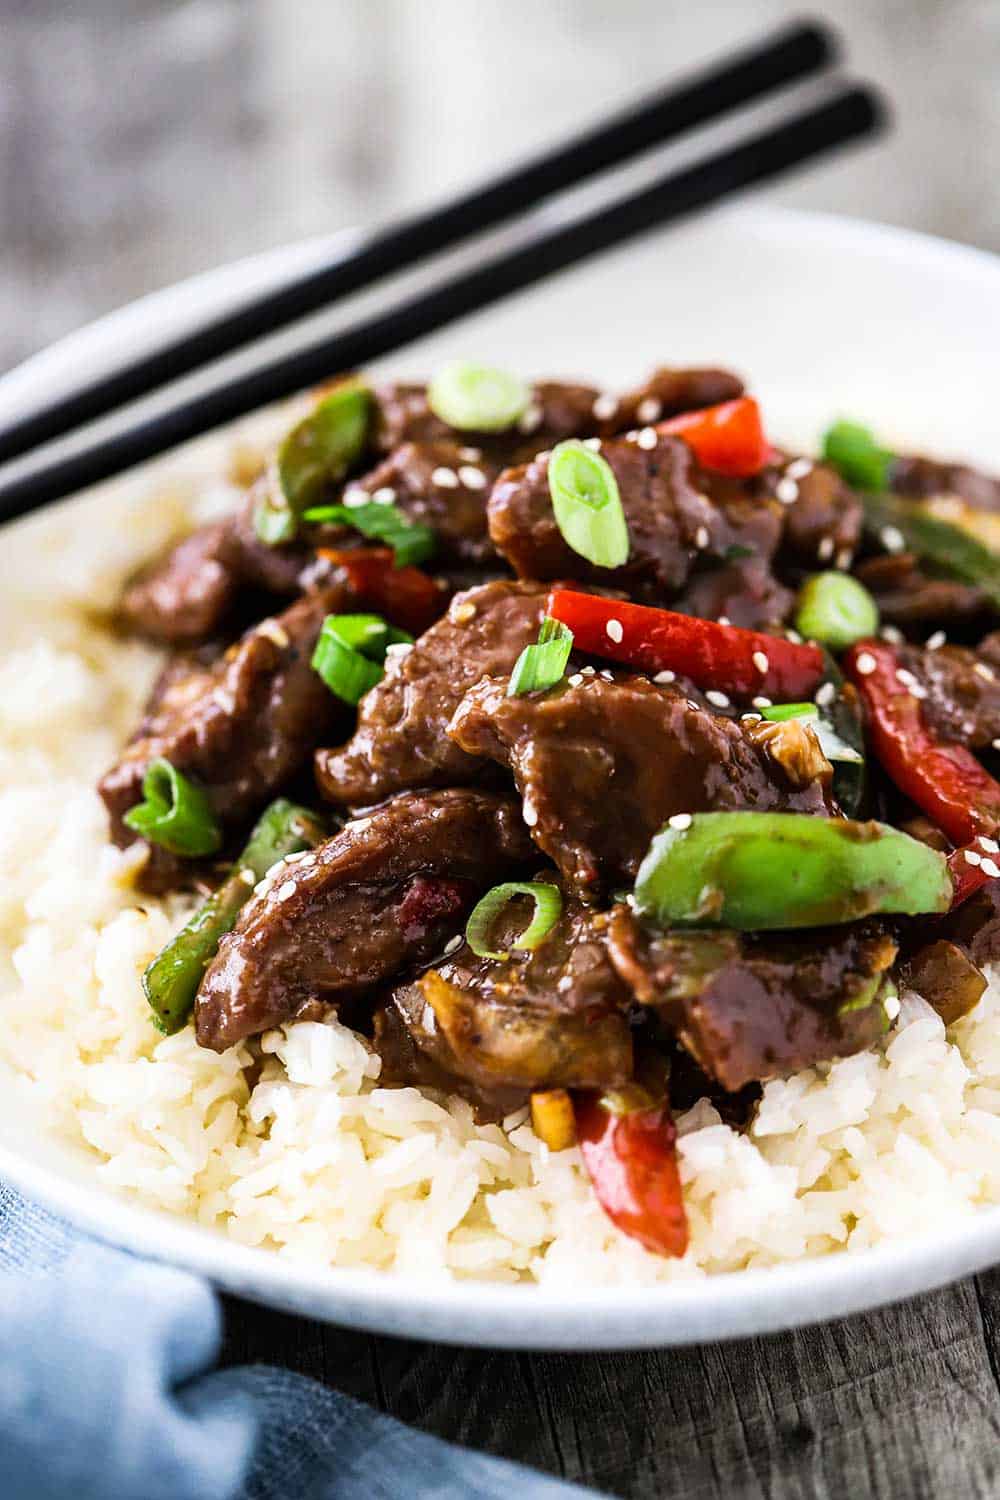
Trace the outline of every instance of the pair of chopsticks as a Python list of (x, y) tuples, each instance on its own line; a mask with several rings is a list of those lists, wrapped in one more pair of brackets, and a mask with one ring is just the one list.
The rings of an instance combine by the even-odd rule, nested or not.
[[(109, 438), (86, 441), (66, 455), (0, 471), (0, 519), (11, 519), (122, 471), (256, 408), (376, 359), (603, 250), (878, 130), (885, 118), (880, 98), (870, 86), (841, 87), (826, 100), (627, 195), (555, 227), (542, 227), (527, 241), (375, 315), (294, 351), (262, 362), (150, 417), (135, 416)], [(430, 257), (536, 208), (548, 198), (830, 65), (837, 57), (831, 34), (815, 24), (798, 24), (650, 98), (549, 152), (438, 207), (374, 233), (355, 247), (79, 388), (0, 426), (0, 465), (21, 458), (232, 353), (395, 273), (411, 269)]]

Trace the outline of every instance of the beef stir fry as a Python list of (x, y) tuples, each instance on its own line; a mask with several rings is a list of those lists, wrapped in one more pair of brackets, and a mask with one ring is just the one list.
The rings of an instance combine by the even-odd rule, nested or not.
[(859, 424), (836, 422), (816, 458), (773, 448), (739, 378), (720, 369), (661, 369), (630, 393), (518, 378), (496, 369), (450, 365), (425, 386), (342, 381), (322, 391), (232, 516), (194, 533), (137, 577), (121, 601), (124, 624), (171, 650), (140, 726), (100, 785), (117, 844), (144, 843), (143, 889), (199, 892), (202, 903), (144, 976), (154, 1023), (167, 1033), (193, 1021), (199, 1044), (221, 1051), (288, 1022), (333, 1012), (374, 1039), (386, 1080), (459, 1093), (494, 1117), (528, 1103), (536, 1133), (552, 1151), (578, 1144), (602, 1206), (619, 1227), (659, 1254), (683, 1254), (687, 1238), (670, 1102), (710, 1094), (731, 1118), (746, 1118), (763, 1081), (870, 1047), (897, 1019), (900, 987), (917, 988), (950, 1024), (977, 1003), (1000, 947), (1000, 779), (1000, 558), (991, 548), (1000, 481), (962, 465), (891, 452)]

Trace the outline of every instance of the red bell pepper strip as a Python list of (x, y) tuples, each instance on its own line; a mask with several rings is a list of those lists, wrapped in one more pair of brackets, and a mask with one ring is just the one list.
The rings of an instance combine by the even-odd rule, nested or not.
[(763, 695), (778, 701), (800, 701), (811, 697), (824, 675), (824, 656), (819, 647), (673, 612), (556, 588), (548, 595), (547, 614), (568, 626), (573, 633), (575, 649), (628, 664), (650, 674), (669, 669), (687, 677), (702, 688), (747, 697)]
[(753, 398), (743, 397), (738, 399), (679, 415), (656, 425), (658, 431), (682, 438), (694, 452), (700, 464), (705, 468), (734, 477), (747, 477), (759, 472), (768, 461), (771, 449), (764, 433), (759, 406)]
[(896, 786), (958, 845), (969, 844), (980, 835), (993, 836), (1000, 827), (1000, 784), (966, 747), (938, 739), (924, 724), (921, 703), (898, 677), (898, 659), (893, 648), (880, 640), (865, 640), (850, 648), (843, 660), (844, 674), (855, 684), (867, 710), (868, 727), (877, 758)]
[(574, 1110), (578, 1142), (596, 1194), (606, 1214), (617, 1227), (656, 1254), (682, 1257), (688, 1245), (688, 1229), (676, 1156), (676, 1131), (667, 1103), (617, 1113), (597, 1093), (574, 1094)]
[(954, 850), (948, 857), (948, 864), (953, 878), (954, 892), (952, 904), (953, 908), (959, 905), (984, 885), (1000, 876), (1000, 851), (996, 840), (983, 837)]
[(379, 547), (350, 549), (318, 548), (319, 555), (342, 570), (361, 604), (415, 635), (421, 634), (443, 614), (448, 602), (448, 592), (424, 571), (412, 566), (396, 567), (392, 549)]

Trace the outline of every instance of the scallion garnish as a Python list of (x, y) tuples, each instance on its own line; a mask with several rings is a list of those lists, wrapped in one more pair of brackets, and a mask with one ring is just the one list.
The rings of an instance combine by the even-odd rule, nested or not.
[(537, 642), (524, 648), (518, 658), (508, 685), (507, 696), (518, 696), (531, 692), (550, 688), (561, 680), (572, 648), (573, 634), (569, 627), (547, 616), (541, 622)]
[[(466, 942), (478, 957), (502, 960), (513, 950), (533, 950), (541, 944), (558, 921), (564, 906), (559, 888), (547, 882), (509, 882), (494, 887), (478, 903), (469, 917), (466, 929)], [(534, 904), (534, 912), (528, 925), (512, 942), (507, 950), (493, 950), (488, 946), (491, 932), (498, 917), (514, 899), (520, 896), (530, 897)]]
[(157, 758), (151, 762), (145, 773), (142, 787), (144, 800), (125, 813), (124, 820), (127, 826), (149, 842), (157, 844), (178, 856), (197, 858), (215, 853), (221, 847), (222, 835), (207, 796), (165, 758)]
[(460, 430), (494, 432), (506, 430), (513, 426), (528, 408), (531, 400), (531, 389), (522, 379), (499, 369), (466, 361), (456, 361), (440, 370), (428, 386), (427, 397), (429, 408), (445, 423)]
[(341, 479), (360, 456), (366, 444), (371, 410), (371, 393), (367, 387), (354, 380), (339, 385), (286, 435), (278, 450), (277, 459), (267, 479), (265, 495), (255, 509), (254, 524), (257, 535), (271, 546), (294, 540), (303, 511), (322, 497), (327, 485)]
[(880, 492), (888, 488), (890, 466), (894, 455), (879, 444), (871, 430), (858, 423), (842, 420), (832, 424), (823, 437), (823, 457), (841, 476), (848, 484), (867, 491)]
[(615, 474), (605, 459), (578, 440), (568, 440), (555, 446), (548, 463), (548, 483), (556, 521), (563, 538), (571, 548), (596, 566), (614, 568), (624, 565), (629, 555), (629, 534)]
[(427, 525), (411, 522), (397, 506), (370, 501), (357, 507), (340, 504), (312, 508), (304, 511), (303, 520), (351, 526), (367, 538), (384, 542), (392, 548), (396, 566), (400, 567), (422, 563), (434, 553), (436, 541), (435, 534)]
[(822, 716), (814, 703), (804, 702), (776, 705), (760, 710), (763, 718), (773, 722), (783, 722), (794, 719), (805, 720), (813, 730), (827, 759), (832, 762), (838, 761), (855, 764), (863, 764), (863, 756), (840, 736), (832, 724)]
[(412, 643), (413, 638), (405, 632), (392, 627), (379, 616), (368, 614), (328, 615), (324, 621), (310, 664), (332, 692), (348, 704), (356, 705), (364, 695), (380, 681), (384, 674), (383, 665), (387, 650), (391, 645)]

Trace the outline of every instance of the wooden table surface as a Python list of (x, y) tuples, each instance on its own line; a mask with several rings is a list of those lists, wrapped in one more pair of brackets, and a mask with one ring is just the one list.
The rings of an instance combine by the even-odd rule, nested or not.
[[(0, 369), (96, 314), (177, 277), (281, 241), (403, 208), (470, 178), (499, 154), (510, 159), (648, 87), (675, 68), (788, 18), (785, 0), (733, 0), (725, 6), (672, 7), (643, 0), (322, 0), (2, 0), (0, 25)], [(548, 1356), (456, 1350), (341, 1331), (233, 1302), (228, 1305), (228, 1361), (268, 1361), (300, 1370), (433, 1432), (624, 1496), (838, 1498), (1000, 1495), (1000, 1271), (880, 1313), (764, 1340), (657, 1353)], [(786, 200), (903, 222), (1000, 248), (995, 162), (1000, 151), (1000, 96), (995, 86), (1000, 7), (977, 0), (916, 0), (876, 7), (867, 0), (826, 0), (820, 9), (847, 30), (857, 68), (887, 85), (898, 113), (893, 139), (779, 191)]]

